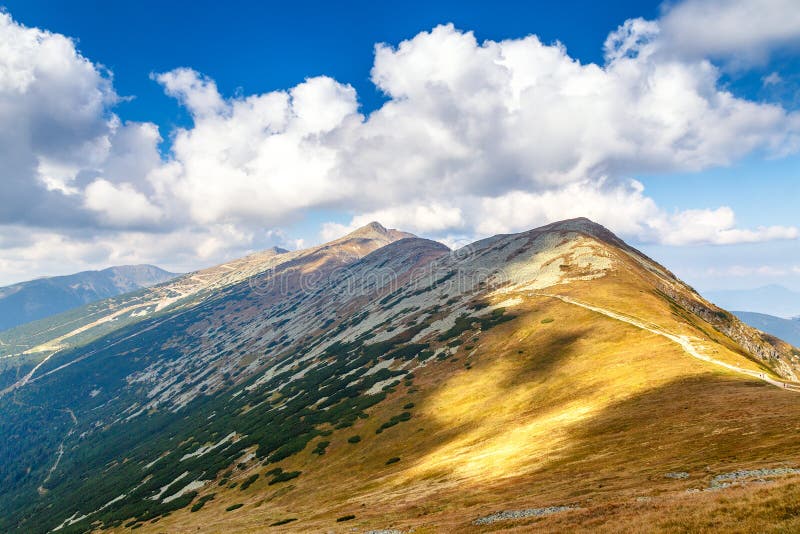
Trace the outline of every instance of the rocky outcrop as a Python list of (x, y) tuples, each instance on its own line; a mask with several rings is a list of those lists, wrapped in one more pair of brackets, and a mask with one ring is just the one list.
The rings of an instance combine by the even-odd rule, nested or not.
[(685, 293), (677, 290), (671, 285), (664, 284), (660, 289), (666, 295), (677, 304), (710, 324), (720, 332), (735, 341), (751, 356), (773, 370), (782, 377), (796, 381), (800, 372), (800, 354), (790, 345), (775, 337), (760, 331), (747, 325), (730, 313), (715, 306), (705, 300), (687, 287)]

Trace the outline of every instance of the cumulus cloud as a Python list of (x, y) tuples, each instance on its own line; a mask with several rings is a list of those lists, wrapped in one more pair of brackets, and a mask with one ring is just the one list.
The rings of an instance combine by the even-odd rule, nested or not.
[(84, 208), (82, 194), (85, 183), (108, 171), (114, 180), (136, 181), (142, 179), (150, 167), (161, 165), (155, 146), (159, 137), (155, 126), (121, 122), (109, 109), (120, 99), (113, 90), (111, 76), (77, 52), (73, 42), (65, 36), (19, 25), (6, 13), (0, 13), (0, 116), (0, 160), (2, 167), (0, 186), (0, 223), (21, 223), (44, 227), (102, 226), (102, 221)]
[(160, 210), (151, 203), (145, 195), (135, 190), (131, 184), (125, 183), (117, 185), (103, 179), (98, 179), (90, 184), (85, 191), (85, 204), (89, 209), (99, 213), (102, 219), (115, 226), (124, 227), (132, 227), (138, 225), (148, 225), (157, 223), (161, 217)]
[(669, 4), (659, 22), (664, 40), (664, 49), (670, 53), (699, 58), (709, 57), (725, 59), (734, 66), (741, 67), (765, 61), (775, 49), (788, 47), (796, 49), (800, 44), (800, 10), (795, 0), (686, 0), (676, 4)]
[(169, 94), (179, 94), (181, 101), (186, 101), (194, 122), (193, 128), (178, 130), (174, 137), (169, 168), (156, 180), (165, 194), (178, 205), (184, 206), (194, 222), (205, 224), (224, 221), (276, 224), (294, 216), (301, 210), (323, 205), (354, 194), (355, 184), (337, 179), (335, 172), (337, 149), (331, 138), (350, 119), (360, 122), (354, 88), (325, 77), (311, 78), (289, 90), (226, 100), (220, 97), (213, 83), (187, 68), (157, 76)]
[(797, 150), (799, 117), (776, 106), (743, 100), (719, 87), (719, 70), (706, 60), (689, 62), (657, 55), (660, 27), (655, 21), (630, 20), (610, 35), (606, 45), (607, 65), (583, 65), (572, 59), (561, 45), (544, 45), (534, 36), (518, 40), (478, 43), (472, 34), (457, 31), (451, 26), (440, 26), (395, 46), (378, 45), (372, 80), (392, 99), (363, 123), (346, 147), (342, 174), (362, 181), (361, 196), (373, 196), (378, 207), (355, 216), (348, 228), (372, 219), (434, 235), (452, 232), (481, 235), (520, 230), (562, 218), (583, 215), (602, 222), (618, 232), (644, 240), (678, 245), (701, 243), (723, 244), (798, 237), (794, 226), (737, 230), (731, 208), (687, 211), (669, 216), (644, 194), (641, 184), (626, 177), (640, 173), (699, 169), (728, 164), (758, 149), (777, 154)]
[(518, 229), (572, 215), (588, 215), (630, 234), (671, 243), (698, 242), (718, 243), (792, 237), (792, 229), (739, 230), (721, 225), (713, 231), (669, 230), (669, 223), (692, 223), (691, 213), (668, 218), (628, 177), (637, 173), (697, 170), (730, 163), (759, 149), (774, 154), (796, 151), (800, 118), (778, 106), (744, 100), (719, 87), (719, 70), (706, 60), (689, 62), (653, 53), (660, 26), (654, 21), (631, 20), (611, 34), (606, 45), (607, 65), (580, 64), (560, 45), (545, 45), (534, 36), (514, 40), (477, 42), (473, 34), (444, 24), (395, 46), (377, 45), (371, 79), (390, 99), (370, 116), (359, 115), (355, 90), (326, 77), (313, 78), (287, 91), (223, 100), (211, 81), (185, 68), (156, 77), (183, 102), (214, 102), (213, 106), (188, 104), (195, 126), (178, 132), (173, 147), (174, 173), (169, 180), (171, 191), (196, 221), (245, 220), (272, 224), (304, 210), (333, 207), (357, 212), (349, 226), (328, 225), (322, 235), (374, 219), (431, 235), (459, 232), (479, 235), (495, 231)]
[(167, 94), (178, 99), (196, 118), (220, 113), (224, 110), (225, 104), (218, 92), (216, 83), (208, 77), (201, 76), (194, 70), (187, 68), (179, 68), (172, 71), (156, 75), (151, 73), (151, 78), (162, 84)]
[(751, 243), (774, 240), (787, 239), (796, 239), (800, 233), (796, 227), (778, 226), (762, 226), (755, 229), (740, 229), (735, 227), (735, 218), (733, 210), (728, 207), (723, 207), (713, 210), (687, 210), (666, 218), (661, 218), (656, 224), (661, 236), (660, 242), (671, 245), (679, 245), (708, 243), (721, 245), (741, 243)]
[[(63, 236), (61, 246), (101, 251), (109, 262), (126, 259), (119, 246), (141, 247), (140, 260), (152, 249), (141, 236), (152, 235), (164, 253), (217, 259), (261, 244), (268, 232), (320, 209), (353, 214), (348, 224), (326, 224), (321, 231), (326, 239), (370, 220), (449, 240), (522, 230), (566, 217), (589, 216), (627, 237), (673, 245), (735, 243), (798, 238), (795, 227), (739, 228), (727, 206), (668, 213), (656, 204), (633, 177), (641, 174), (695, 171), (730, 164), (753, 153), (782, 156), (800, 149), (800, 115), (776, 105), (739, 98), (725, 89), (714, 57), (734, 57), (740, 50), (722, 35), (755, 8), (767, 10), (769, 2), (690, 0), (667, 8), (660, 20), (630, 19), (608, 35), (604, 64), (580, 63), (560, 43), (544, 44), (534, 35), (519, 39), (479, 42), (473, 34), (444, 24), (395, 45), (376, 44), (371, 79), (387, 101), (368, 115), (361, 113), (355, 88), (326, 76), (310, 78), (292, 88), (262, 94), (222, 96), (214, 80), (186, 66), (150, 76), (190, 114), (193, 125), (170, 132), (171, 146), (165, 155), (159, 154), (160, 133), (153, 123), (126, 123), (112, 112), (118, 99), (109, 74), (76, 51), (71, 39), (15, 23), (8, 14), (0, 14), (0, 60), (0, 161), (4, 163), (0, 224), (40, 227), (43, 243)], [(772, 27), (772, 15), (759, 15), (749, 44), (762, 52), (793, 41), (793, 21), (800, 9), (775, 4), (771, 9), (790, 15)], [(720, 14), (711, 32), (720, 34), (717, 49), (706, 46), (688, 19), (707, 17)]]

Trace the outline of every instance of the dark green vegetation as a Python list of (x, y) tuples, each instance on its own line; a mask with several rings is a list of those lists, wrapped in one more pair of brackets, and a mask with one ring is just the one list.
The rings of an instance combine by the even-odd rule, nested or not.
[(325, 454), (326, 448), (330, 445), (330, 441), (321, 441), (319, 442), (318, 442), (315, 448), (312, 452), (315, 454), (320, 455), (320, 456)]
[(240, 485), (240, 490), (244, 491), (258, 479), (260, 475), (258, 474), (254, 474), (250, 476)]
[(407, 421), (411, 419), (411, 412), (404, 412), (402, 413), (391, 417), (389, 421), (384, 422), (377, 430), (376, 428), (376, 434), (381, 434), (384, 430), (396, 425), (401, 422)]
[[(213, 396), (196, 395), (182, 411), (159, 410), (135, 416), (136, 407), (144, 401), (149, 388), (127, 387), (127, 377), (157, 362), (178, 361), (184, 354), (176, 348), (184, 344), (190, 348), (198, 339), (174, 337), (218, 311), (231, 296), (225, 294), (220, 301), (210, 301), (184, 312), (144, 320), (84, 345), (57, 353), (39, 369), (41, 378), (0, 399), (0, 432), (6, 439), (0, 440), (0, 486), (10, 489), (0, 496), (0, 531), (44, 532), (56, 527), (63, 518), (97, 511), (88, 519), (63, 528), (60, 532), (79, 532), (97, 520), (110, 527), (133, 517), (145, 522), (191, 504), (197, 493), (190, 493), (166, 503), (147, 499), (165, 486), (164, 497), (174, 494), (190, 481), (216, 479), (238, 463), (248, 450), (255, 450), (256, 460), (276, 464), (304, 449), (313, 438), (330, 434), (323, 426), (349, 427), (371, 407), (385, 398), (385, 393), (364, 395), (373, 384), (395, 377), (402, 378), (406, 372), (382, 369), (353, 384), (353, 379), (387, 355), (408, 359), (424, 351), (428, 344), (407, 344), (410, 334), (405, 330), (389, 341), (371, 344), (361, 341), (331, 344), (323, 354), (321, 363), (299, 378), (288, 380), (296, 371), (289, 369), (256, 386), (254, 377)], [(65, 453), (47, 483), (46, 493), (39, 499), (37, 489), (55, 459), (55, 453), (63, 440)], [(238, 438), (199, 456), (187, 456), (204, 446), (217, 443), (234, 431)], [(268, 483), (275, 484), (300, 476), (300, 472), (277, 473)], [(311, 346), (283, 353), (282, 359), (302, 357)], [(320, 440), (313, 451), (323, 455), (328, 443)], [(107, 421), (106, 426), (95, 430), (93, 421)], [(120, 421), (119, 414), (129, 407), (127, 413), (128, 421)], [(86, 491), (83, 480), (92, 480), (92, 491)], [(104, 508), (111, 499), (124, 494), (123, 498)], [(253, 481), (244, 481), (240, 489), (246, 489)], [(121, 464), (117, 459), (125, 457), (130, 460)], [(124, 424), (125, 431), (114, 431)], [(165, 347), (167, 339), (176, 341)], [(59, 368), (57, 374), (44, 375)]]
[(279, 483), (288, 481), (298, 477), (302, 473), (299, 471), (294, 471), (290, 472), (280, 472), (275, 474), (273, 478), (269, 481), (268, 485), (273, 485)]
[[(466, 257), (452, 257), (439, 245), (412, 239), (372, 242), (361, 233), (342, 246), (326, 245), (304, 258), (298, 252), (272, 264), (262, 258), (181, 278), (180, 285), (162, 285), (158, 300), (136, 292), (0, 334), (0, 355), (14, 354), (49, 341), (43, 352), (0, 360), (0, 385), (13, 384), (49, 355), (30, 381), (0, 398), (0, 533), (82, 532), (115, 527), (164, 529), (183, 524), (203, 525), (209, 514), (221, 514), (232, 524), (280, 525), (295, 519), (329, 526), (340, 512), (356, 510), (342, 485), (346, 480), (358, 495), (360, 479), (411, 474), (411, 484), (380, 504), (397, 517), (406, 514), (421, 522), (419, 507), (408, 513), (416, 493), (469, 458), (459, 450), (447, 451), (470, 429), (470, 449), (485, 466), (469, 488), (491, 487), (492, 495), (476, 495), (475, 503), (521, 502), (520, 488), (530, 496), (530, 484), (501, 483), (521, 474), (520, 466), (536, 474), (536, 493), (553, 491), (552, 503), (601, 496), (592, 489), (574, 492), (574, 481), (596, 487), (618, 479), (619, 466), (606, 461), (569, 478), (540, 462), (547, 451), (524, 448), (524, 453), (484, 448), (509, 428), (535, 428), (530, 447), (547, 447), (538, 411), (572, 414), (571, 402), (605, 402), (626, 392), (635, 397), (656, 377), (665, 382), (693, 373), (690, 363), (674, 357), (680, 349), (658, 345), (656, 356), (629, 328), (560, 303), (525, 295), (514, 308), (530, 337), (518, 343), (512, 316), (490, 306), (499, 299), (488, 292), (505, 281), (480, 280), (488, 264), (500, 270), (512, 257), (524, 262), (535, 257), (535, 231), (524, 238), (508, 236), (486, 241)], [(655, 295), (648, 277), (659, 276), (656, 269), (641, 271), (630, 288), (618, 276), (591, 281), (603, 289), (594, 295), (583, 282), (573, 288), (581, 296), (597, 298), (610, 309), (622, 309), (633, 295), (648, 294), (647, 320), (666, 319), (709, 337), (723, 337), (678, 295)], [(583, 422), (553, 428), (565, 432), (564, 445), (587, 443), (586, 451), (607, 448), (620, 459), (618, 436), (632, 435), (647, 418), (639, 416), (582, 435)], [(623, 341), (626, 347), (646, 347), (647, 358), (633, 359), (632, 379), (616, 358)], [(461, 514), (451, 497), (430, 494), (432, 514)], [(624, 465), (650, 469), (655, 448), (641, 446), (645, 456), (624, 457)], [(708, 307), (709, 319), (736, 325), (725, 312)], [(382, 284), (375, 275), (384, 264), (395, 278)], [(630, 442), (638, 446), (657, 433), (649, 430)], [(604, 404), (590, 418), (619, 412)], [(298, 279), (301, 273), (319, 275), (313, 285)], [(629, 258), (595, 242), (614, 258)], [(711, 427), (701, 429), (704, 439), (714, 439)], [(438, 451), (426, 467), (424, 451)], [(605, 334), (590, 342), (596, 324)], [(353, 291), (352, 282), (364, 284), (365, 292)], [(575, 376), (587, 382), (574, 391)], [(450, 430), (447, 421), (463, 421)], [(66, 341), (54, 339), (73, 331)], [(593, 357), (580, 358), (579, 348)]]
[(212, 493), (203, 496), (198, 499), (192, 506), (190, 510), (192, 512), (196, 512), (203, 508), (204, 505), (209, 501), (213, 500), (216, 494)]
[(356, 518), (356, 516), (351, 514), (352, 515), (347, 515), (340, 517), (335, 520), (338, 522), (343, 522), (352, 520)]
[(298, 520), (295, 518), (286, 518), (288, 519), (283, 519), (270, 524), (270, 526), (279, 526), (287, 524)]
[(515, 318), (510, 315), (505, 315), (505, 310), (502, 308), (497, 308), (489, 314), (485, 316), (475, 317), (464, 314), (456, 318), (454, 326), (441, 334), (438, 338), (439, 341), (447, 341), (457, 337), (466, 331), (477, 328), (483, 331), (488, 330), (497, 325)]

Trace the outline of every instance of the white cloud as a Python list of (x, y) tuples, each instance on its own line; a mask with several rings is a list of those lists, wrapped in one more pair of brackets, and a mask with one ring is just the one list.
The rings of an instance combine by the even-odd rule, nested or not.
[[(729, 59), (747, 45), (760, 54), (794, 41), (795, 4), (782, 6), (785, 20), (774, 22), (771, 14), (754, 14), (753, 31), (737, 44), (725, 33), (754, 7), (767, 10), (767, 3), (690, 0), (667, 9), (660, 20), (630, 19), (608, 36), (605, 64), (581, 64), (560, 44), (545, 45), (535, 36), (511, 40), (478, 42), (473, 34), (445, 24), (395, 45), (377, 44), (371, 77), (388, 101), (368, 116), (361, 114), (355, 89), (323, 75), (282, 91), (225, 98), (213, 80), (187, 67), (151, 76), (192, 115), (193, 125), (171, 132), (171, 148), (164, 158), (158, 152), (161, 135), (152, 123), (125, 123), (111, 111), (118, 100), (110, 74), (79, 54), (69, 38), (16, 24), (8, 14), (0, 14), (0, 157), (2, 164), (0, 225), (37, 227), (43, 243), (74, 249), (77, 258), (97, 253), (105, 262), (193, 255), (214, 261), (265, 242), (265, 232), (319, 209), (353, 213), (350, 223), (322, 227), (326, 239), (371, 220), (453, 242), (463, 238), (525, 229), (566, 217), (589, 216), (627, 237), (674, 245), (704, 243), (723, 244), (797, 238), (797, 227), (739, 228), (728, 206), (667, 213), (631, 178), (642, 173), (692, 171), (727, 165), (754, 153), (780, 156), (800, 149), (800, 115), (775, 105), (735, 97), (720, 82), (720, 69), (707, 58)], [(691, 16), (703, 17), (720, 45), (712, 49), (704, 43)], [(44, 262), (30, 241), (32, 261)], [(711, 8), (718, 11), (718, 22), (708, 19)]]
[(710, 57), (724, 59), (739, 67), (764, 61), (776, 48), (800, 46), (800, 4), (795, 0), (686, 0), (675, 4), (669, 4), (659, 23), (662, 29), (662, 36), (665, 41), (664, 47), (669, 53), (685, 55), (696, 58)]
[(6, 13), (0, 12), (0, 155), (2, 170), (0, 177), (0, 223), (23, 223), (43, 227), (102, 226), (102, 221), (83, 208), (82, 188), (95, 177), (107, 172), (108, 179), (129, 182), (141, 180), (149, 167), (160, 165), (156, 147), (159, 138), (154, 126), (122, 122), (108, 109), (120, 100), (113, 89), (110, 75), (77, 52), (73, 41), (63, 36), (18, 24)]
[(687, 210), (659, 221), (658, 226), (662, 234), (660, 241), (666, 244), (673, 245), (701, 244), (706, 243), (722, 245), (741, 243), (751, 243), (774, 240), (787, 239), (797, 239), (800, 232), (796, 227), (779, 226), (759, 227), (755, 229), (739, 229), (735, 227), (735, 219), (733, 210), (728, 207), (722, 207), (715, 210)]
[(321, 205), (352, 194), (355, 185), (335, 178), (335, 167), (337, 152), (328, 138), (351, 118), (356, 118), (357, 104), (354, 90), (327, 77), (312, 78), (289, 90), (222, 101), (211, 81), (202, 80), (192, 71), (179, 68), (180, 74), (167, 73), (158, 76), (167, 86), (168, 93), (173, 79), (181, 79), (182, 100), (195, 101), (194, 88), (201, 93), (199, 100), (217, 102), (212, 106), (194, 104), (189, 107), (195, 123), (192, 128), (178, 130), (173, 142), (172, 163), (169, 172), (158, 180), (166, 194), (171, 194), (175, 202), (185, 205), (193, 221), (203, 224), (224, 221), (249, 221), (272, 224), (297, 215), (298, 210)]
[(218, 92), (216, 83), (208, 77), (202, 76), (192, 69), (186, 68), (179, 68), (172, 71), (156, 75), (151, 73), (151, 78), (156, 80), (163, 85), (167, 94), (176, 98), (197, 118), (220, 113), (225, 109), (225, 104)]
[(734, 211), (727, 206), (715, 209), (685, 210), (670, 214), (659, 208), (653, 200), (645, 195), (643, 186), (634, 180), (624, 183), (600, 179), (574, 183), (564, 187), (538, 193), (514, 191), (495, 197), (453, 198), (453, 205), (425, 205), (405, 206), (358, 215), (347, 225), (329, 224), (323, 229), (322, 238), (333, 238), (373, 220), (381, 221), (390, 226), (452, 238), (452, 233), (461, 234), (461, 241), (494, 234), (519, 232), (558, 220), (583, 216), (601, 222), (615, 232), (642, 242), (677, 246), (707, 244), (722, 245), (790, 239), (798, 239), (800, 230), (791, 226), (773, 226), (750, 229), (736, 228)]
[(605, 60), (610, 63), (627, 58), (635, 58), (645, 55), (651, 55), (655, 48), (653, 44), (662, 30), (656, 21), (649, 21), (642, 18), (636, 18), (627, 20), (614, 31), (609, 34), (604, 44)]
[(0, 285), (33, 278), (39, 275), (65, 274), (114, 265), (152, 263), (176, 272), (187, 272), (204, 265), (209, 265), (235, 258), (265, 247), (256, 234), (231, 225), (217, 225), (179, 229), (164, 233), (155, 233), (148, 231), (110, 230), (69, 232), (15, 226), (0, 226)]
[(138, 225), (151, 225), (157, 223), (161, 217), (161, 211), (151, 203), (145, 195), (135, 190), (131, 184), (127, 183), (116, 185), (101, 178), (91, 183), (85, 190), (85, 203), (88, 208), (101, 214), (102, 218), (114, 226), (125, 227), (130, 227)]
[[(626, 177), (636, 173), (696, 170), (730, 163), (759, 149), (777, 154), (797, 150), (800, 117), (777, 106), (739, 99), (718, 86), (719, 71), (708, 61), (683, 61), (650, 53), (660, 28), (656, 22), (632, 20), (608, 38), (606, 66), (579, 64), (559, 45), (543, 45), (535, 36), (514, 40), (478, 43), (472, 33), (458, 31), (452, 25), (440, 26), (394, 46), (378, 44), (371, 78), (390, 100), (367, 118), (358, 114), (354, 89), (324, 77), (311, 79), (288, 91), (232, 99), (213, 106), (214, 113), (194, 112), (195, 128), (179, 131), (174, 144), (175, 174), (171, 180), (172, 191), (196, 221), (245, 220), (270, 224), (303, 211), (331, 206), (356, 211), (352, 224), (374, 219), (436, 236), (454, 230), (477, 234), (575, 215), (595, 215), (600, 221), (671, 243), (703, 241), (717, 243), (791, 237), (791, 229), (741, 231), (723, 226), (712, 232), (668, 231), (656, 228), (670, 222)], [(182, 100), (189, 101), (195, 89), (200, 100), (220, 101), (212, 82), (184, 68), (171, 75), (159, 75), (160, 80), (182, 79)], [(634, 203), (620, 211), (621, 194)], [(344, 228), (330, 225), (322, 233), (327, 236)], [(690, 221), (690, 213), (671, 221)]]

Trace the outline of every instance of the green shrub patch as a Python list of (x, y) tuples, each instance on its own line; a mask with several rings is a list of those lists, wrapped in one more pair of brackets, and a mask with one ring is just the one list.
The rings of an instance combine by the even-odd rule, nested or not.
[(243, 491), (245, 490), (251, 485), (258, 479), (260, 475), (258, 474), (253, 474), (244, 481), (240, 486), (240, 490)]
[(288, 519), (283, 519), (275, 522), (269, 525), (270, 526), (279, 526), (287, 524), (298, 520), (295, 518), (286, 518)]
[(268, 485), (272, 485), (294, 479), (298, 477), (301, 473), (301, 471), (293, 471), (291, 472), (282, 472), (274, 476), (274, 478), (269, 481)]
[(376, 434), (380, 434), (386, 429), (396, 425), (401, 422), (411, 420), (411, 412), (404, 412), (400, 414), (391, 417), (389, 421), (385, 422), (376, 430)]

